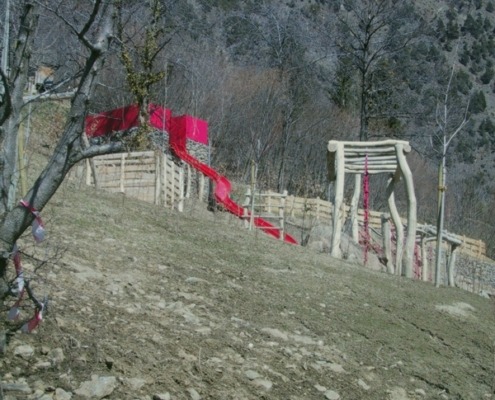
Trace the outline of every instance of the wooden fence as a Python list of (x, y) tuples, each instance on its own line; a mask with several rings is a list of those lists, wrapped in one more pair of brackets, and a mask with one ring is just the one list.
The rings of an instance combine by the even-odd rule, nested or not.
[[(169, 154), (148, 151), (124, 153), (94, 157), (91, 162), (86, 160), (86, 185), (95, 185), (99, 188), (113, 192), (119, 192), (144, 201), (183, 211), (185, 200), (193, 196), (204, 201), (207, 194), (208, 180), (205, 176), (184, 163), (178, 162)], [(256, 192), (254, 196), (255, 204), (263, 208), (268, 215), (275, 213), (282, 230), (285, 217), (312, 219), (316, 221), (330, 221), (333, 213), (333, 203), (317, 198), (307, 198), (283, 195), (270, 191), (261, 193)], [(486, 257), (486, 245), (484, 241), (450, 233), (448, 234), (463, 243), (459, 251), (479, 257)], [(369, 210), (369, 226), (377, 231), (381, 231), (381, 212)], [(358, 223), (364, 223), (364, 210), (358, 209)], [(350, 206), (345, 206), (345, 213), (349, 212)], [(280, 204), (284, 204), (284, 209), (280, 210)]]
[[(285, 202), (286, 207), (285, 212), (285, 217), (312, 219), (316, 221), (320, 221), (331, 222), (333, 211), (333, 203), (317, 198), (305, 198), (288, 195)], [(482, 258), (486, 256), (486, 244), (484, 241), (475, 239), (460, 235), (449, 233), (450, 236), (462, 242), (462, 245), (459, 250), (463, 253)], [(261, 193), (255, 193), (256, 202), (262, 203), (267, 212), (278, 209), (280, 194), (268, 191)], [(381, 218), (382, 212), (369, 210), (369, 226), (377, 231), (381, 231)], [(358, 223), (363, 224), (364, 220), (364, 209), (358, 209)], [(349, 213), (350, 207), (345, 205), (345, 214)], [(405, 218), (402, 223), (406, 223)]]
[[(251, 188), (248, 187), (245, 195), (245, 199), (243, 204), (244, 212), (244, 223), (246, 228), (250, 230), (254, 228), (254, 217), (260, 217), (266, 220), (270, 220), (274, 227), (280, 231), (279, 239), (284, 241), (285, 225), (285, 212), (286, 208), (287, 190), (282, 193), (268, 192), (265, 193), (255, 192), (255, 196), (251, 196)], [(267, 201), (259, 201), (259, 200), (266, 197)]]
[(207, 192), (207, 179), (188, 165), (177, 163), (171, 155), (164, 153), (148, 152), (137, 152), (123, 153), (94, 157), (91, 162), (87, 159), (86, 166), (86, 184), (96, 186), (101, 189), (122, 193), (137, 199), (171, 208), (175, 208), (182, 213), (184, 206), (184, 200), (194, 195), (203, 200)]

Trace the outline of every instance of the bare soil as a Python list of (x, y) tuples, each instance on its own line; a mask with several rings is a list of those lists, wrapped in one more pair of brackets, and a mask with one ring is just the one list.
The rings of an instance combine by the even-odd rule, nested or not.
[[(96, 377), (116, 377), (116, 383), (105, 396), (109, 399), (461, 399), (494, 398), (494, 378), (495, 307), (492, 301), (459, 289), (433, 287), (429, 284), (372, 271), (305, 248), (281, 243), (258, 232), (247, 232), (235, 218), (222, 212), (206, 212), (206, 204), (189, 204), (187, 211), (181, 214), (119, 195), (97, 192), (76, 181), (67, 181), (43, 214), (48, 234), (47, 240), (34, 249), (30, 236), (23, 239), (22, 250), (48, 262), (33, 272), (40, 263), (24, 255), (24, 265), (38, 295), (50, 295), (49, 311), (39, 329), (31, 335), (15, 332), (0, 362), (0, 379), (11, 391), (4, 390), (4, 399), (37, 399), (88, 398), (80, 391), (82, 383)], [(32, 349), (34, 354), (22, 354), (22, 345)], [(23, 317), (30, 317), (30, 307), (25, 307)]]

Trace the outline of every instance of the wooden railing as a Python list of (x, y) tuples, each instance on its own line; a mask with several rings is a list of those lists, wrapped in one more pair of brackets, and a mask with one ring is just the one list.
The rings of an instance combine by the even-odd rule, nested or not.
[[(95, 185), (93, 169), (96, 173), (96, 183), (99, 188), (114, 192), (119, 192), (138, 199), (171, 208), (175, 208), (182, 212), (184, 208), (184, 199), (194, 196), (204, 201), (207, 191), (208, 180), (204, 176), (187, 165), (176, 163), (171, 155), (164, 153), (157, 153), (149, 151), (124, 153), (94, 157), (92, 160), (94, 168), (90, 167), (90, 161), (86, 160), (86, 185)], [(275, 192), (268, 191), (260, 193), (256, 192), (254, 196), (255, 204), (264, 209), (267, 214), (274, 214), (283, 230), (285, 217), (312, 219), (316, 221), (330, 221), (333, 213), (333, 203), (317, 198), (306, 198), (280, 194)], [(486, 245), (484, 241), (450, 233), (448, 234), (462, 242), (461, 252), (480, 257), (486, 257)], [(369, 226), (377, 231), (381, 230), (381, 212), (369, 210)], [(358, 223), (364, 223), (364, 210), (358, 209)], [(350, 206), (346, 206), (344, 211), (348, 214)], [(280, 210), (280, 204), (284, 204), (284, 209)]]
[(177, 164), (170, 154), (149, 152), (137, 152), (123, 153), (94, 157), (92, 160), (93, 166), (90, 165), (90, 160), (86, 161), (86, 185), (95, 185), (99, 188), (113, 192), (120, 192), (137, 199), (171, 208), (175, 208), (182, 213), (184, 206), (184, 200), (192, 196), (193, 187), (197, 188), (196, 195), (200, 200), (205, 198), (207, 181), (203, 175), (195, 171), (189, 165)]
[[(271, 222), (280, 232), (279, 239), (284, 241), (285, 223), (285, 214), (286, 208), (287, 190), (282, 193), (268, 192), (265, 193), (255, 192), (255, 196), (252, 196), (250, 187), (248, 187), (245, 195), (245, 199), (242, 205), (244, 209), (244, 215), (245, 227), (251, 230), (255, 227), (253, 222), (255, 217), (260, 217)], [(261, 201), (259, 200), (265, 198), (266, 201)]]
[[(313, 219), (316, 221), (322, 221), (331, 222), (333, 211), (333, 203), (317, 198), (305, 198), (288, 195), (285, 202), (286, 206), (285, 215), (287, 217)], [(450, 236), (462, 242), (462, 245), (459, 250), (464, 253), (479, 257), (486, 257), (486, 244), (484, 241), (467, 237), (466, 236), (449, 233)], [(262, 203), (266, 210), (270, 213), (270, 209), (278, 206), (278, 198), (280, 194), (268, 191), (260, 194), (256, 192), (255, 197), (257, 202)], [(369, 226), (377, 231), (381, 231), (381, 212), (369, 210)], [(362, 224), (364, 221), (364, 209), (358, 209), (358, 223)], [(350, 206), (345, 206), (346, 215), (349, 212)], [(405, 218), (402, 223), (406, 223)]]

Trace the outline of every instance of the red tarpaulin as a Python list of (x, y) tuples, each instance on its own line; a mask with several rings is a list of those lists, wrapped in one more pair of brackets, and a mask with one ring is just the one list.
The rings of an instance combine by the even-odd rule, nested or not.
[[(186, 138), (204, 144), (208, 144), (208, 125), (206, 121), (187, 115), (172, 117), (172, 113), (170, 109), (163, 108), (154, 104), (150, 104), (149, 108), (150, 118), (150, 125), (159, 130), (163, 130), (168, 131), (171, 135), (179, 135), (179, 132), (185, 132)], [(139, 109), (137, 105), (132, 105), (86, 117), (86, 131), (87, 137), (97, 137), (106, 135), (113, 132), (126, 130), (139, 126)]]

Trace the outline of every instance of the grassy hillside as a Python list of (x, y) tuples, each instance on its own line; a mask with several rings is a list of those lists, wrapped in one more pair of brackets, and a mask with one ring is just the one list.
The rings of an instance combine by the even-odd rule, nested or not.
[[(429, 284), (378, 273), (300, 247), (285, 245), (261, 234), (245, 231), (236, 219), (226, 214), (206, 212), (204, 204), (191, 204), (186, 213), (180, 214), (117, 195), (93, 191), (76, 180), (66, 182), (48, 208), (43, 212), (49, 239), (38, 248), (33, 248), (31, 237), (24, 238), (22, 250), (48, 262), (42, 264), (24, 255), (24, 263), (37, 294), (50, 296), (49, 312), (36, 334), (14, 334), (0, 364), (5, 399), (54, 399), (71, 398), (152, 399), (474, 399), (492, 398), (494, 391), (494, 302), (458, 289), (434, 288)], [(107, 391), (93, 394), (81, 383), (92, 380), (91, 391), (103, 384)], [(24, 309), (22, 314), (29, 317), (30, 309)]]

